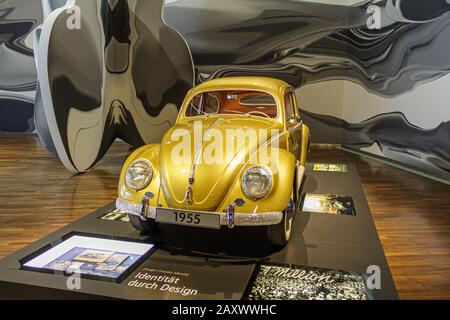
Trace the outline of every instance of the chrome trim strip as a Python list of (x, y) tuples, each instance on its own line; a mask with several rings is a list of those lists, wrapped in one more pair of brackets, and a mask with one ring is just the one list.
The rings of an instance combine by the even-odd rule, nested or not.
[[(234, 218), (234, 224), (237, 226), (260, 226), (275, 225), (281, 223), (283, 218), (283, 212), (263, 212), (261, 213), (235, 213)], [(124, 200), (119, 198), (116, 202), (116, 208), (120, 210), (129, 214), (134, 215), (141, 216), (141, 205)], [(227, 212), (204, 212), (198, 211), (198, 213), (216, 214), (221, 216), (221, 226), (228, 226), (228, 216)], [(145, 211), (145, 218), (156, 219), (156, 207), (147, 207)], [(191, 211), (193, 210), (188, 210), (182, 209), (182, 211)]]
[(189, 184), (192, 185), (190, 182), (195, 178), (195, 173), (197, 165), (200, 159), (202, 148), (209, 134), (216, 125), (220, 122), (224, 120), (223, 118), (217, 118), (215, 122), (211, 124), (204, 134), (201, 141), (198, 143), (191, 168), (189, 178)]
[(192, 186), (194, 185), (195, 181), (195, 174), (198, 163), (200, 159), (203, 147), (204, 144), (209, 134), (216, 125), (220, 122), (224, 120), (223, 118), (217, 118), (216, 121), (211, 124), (204, 134), (201, 141), (197, 145), (190, 172), (188, 183), (188, 187), (186, 192), (185, 201), (188, 205), (191, 205), (193, 196), (192, 191)]

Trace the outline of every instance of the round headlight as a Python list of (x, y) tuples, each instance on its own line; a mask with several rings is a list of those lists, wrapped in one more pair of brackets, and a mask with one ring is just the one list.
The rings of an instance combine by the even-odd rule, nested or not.
[(139, 160), (132, 163), (129, 167), (126, 174), (126, 184), (132, 189), (138, 191), (143, 189), (147, 187), (150, 183), (153, 177), (153, 170), (150, 164), (147, 160)]
[(245, 172), (242, 179), (242, 189), (245, 195), (250, 198), (256, 200), (264, 198), (270, 191), (272, 186), (272, 176), (270, 172), (267, 168), (263, 167), (252, 167)]

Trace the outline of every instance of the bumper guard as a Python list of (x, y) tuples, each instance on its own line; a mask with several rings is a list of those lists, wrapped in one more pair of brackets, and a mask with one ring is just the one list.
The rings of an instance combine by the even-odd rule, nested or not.
[[(261, 226), (276, 225), (282, 222), (283, 216), (283, 212), (262, 212), (260, 213), (234, 213), (234, 217), (233, 226)], [(142, 206), (142, 204), (133, 203), (119, 198), (116, 202), (116, 208), (129, 214), (138, 216), (145, 219), (156, 219), (156, 207)], [(216, 214), (220, 216), (221, 225), (230, 227), (231, 222), (230, 220), (230, 212), (204, 212), (198, 211), (198, 213)], [(183, 210), (188, 212), (191, 210)]]

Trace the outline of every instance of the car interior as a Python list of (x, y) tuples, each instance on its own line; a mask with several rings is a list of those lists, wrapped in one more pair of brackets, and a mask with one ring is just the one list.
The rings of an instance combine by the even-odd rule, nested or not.
[(278, 114), (276, 101), (273, 96), (265, 92), (244, 90), (223, 90), (219, 91), (212, 91), (203, 93), (198, 95), (193, 98), (186, 112), (186, 116), (190, 117), (202, 115), (221, 114), (225, 114), (248, 115), (264, 117), (272, 119), (276, 118)]

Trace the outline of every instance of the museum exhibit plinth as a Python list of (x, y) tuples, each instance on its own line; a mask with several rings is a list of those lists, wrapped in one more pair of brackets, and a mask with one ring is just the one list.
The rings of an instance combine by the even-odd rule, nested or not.
[[(296, 214), (292, 237), (287, 246), (280, 250), (273, 247), (264, 240), (266, 236), (264, 230), (253, 228), (224, 229), (220, 231), (167, 225), (162, 225), (157, 233), (149, 236), (141, 235), (126, 221), (126, 216), (115, 210), (114, 203), (94, 212), (3, 259), (0, 263), (0, 298), (7, 299), (29, 298), (78, 299), (104, 298), (111, 299), (221, 299), (235, 300), (246, 299), (258, 300), (274, 298), (274, 292), (282, 299), (324, 299), (398, 299), (396, 289), (366, 200), (356, 168), (353, 164), (345, 164), (346, 171), (320, 171), (320, 167), (308, 166), (303, 187), (303, 195), (339, 195), (344, 199), (351, 199), (352, 210), (325, 213), (300, 211)], [(148, 244), (154, 247), (129, 272), (122, 280), (104, 279), (80, 275), (79, 287), (70, 289), (68, 283), (73, 275), (67, 272), (46, 270), (31, 270), (23, 266), (29, 261), (73, 236), (89, 237)], [(368, 289), (371, 266), (379, 267), (379, 288)], [(277, 291), (274, 285), (287, 281), (291, 284)], [(288, 290), (293, 286), (301, 289), (294, 295)]]

